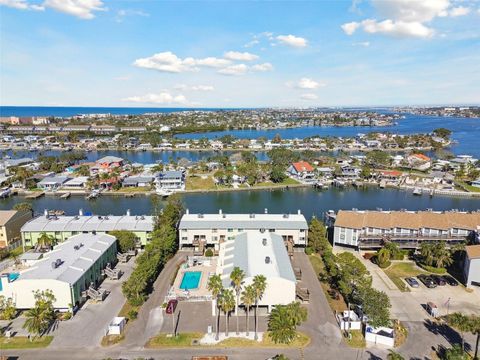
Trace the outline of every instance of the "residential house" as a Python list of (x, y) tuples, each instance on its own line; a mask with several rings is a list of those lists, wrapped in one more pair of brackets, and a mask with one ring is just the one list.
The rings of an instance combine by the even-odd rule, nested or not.
[(30, 211), (4, 210), (0, 210), (0, 248), (7, 248), (11, 249), (16, 247), (21, 244), (21, 234), (20, 230), (23, 225), (33, 217), (32, 212)]
[(465, 247), (465, 256), (464, 265), (463, 269), (465, 282), (467, 287), (471, 287), (473, 285), (480, 286), (480, 245), (470, 245)]
[(428, 170), (432, 165), (431, 159), (427, 156), (422, 154), (412, 154), (407, 157), (407, 161), (409, 165), (412, 169), (414, 169), (422, 171)]
[(297, 179), (306, 180), (310, 180), (315, 178), (314, 168), (307, 162), (303, 161), (298, 161), (300, 162), (295, 162), (291, 164), (287, 171), (293, 176), (297, 178)]
[(100, 169), (107, 170), (123, 166), (125, 162), (123, 158), (112, 156), (106, 156), (96, 161), (96, 163)]
[(164, 190), (181, 191), (185, 190), (185, 172), (176, 170), (174, 171), (164, 171), (158, 174), (155, 180), (157, 190)]
[(70, 178), (66, 176), (48, 176), (41, 180), (37, 185), (37, 187), (43, 190), (48, 191), (53, 191), (57, 190), (65, 184)]

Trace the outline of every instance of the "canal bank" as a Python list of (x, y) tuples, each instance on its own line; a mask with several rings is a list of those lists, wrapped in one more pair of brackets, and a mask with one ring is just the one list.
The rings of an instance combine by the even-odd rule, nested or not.
[[(467, 211), (480, 210), (480, 199), (442, 196), (415, 196), (410, 192), (394, 189), (382, 189), (367, 187), (359, 189), (352, 188), (321, 190), (317, 190), (310, 187), (298, 188), (220, 192), (182, 193), (181, 198), (186, 207), (192, 212), (208, 213), (217, 212), (221, 209), (227, 213), (263, 213), (267, 208), (270, 213), (294, 213), (300, 210), (308, 219), (313, 215), (321, 217), (325, 211), (358, 208), (356, 209), (374, 210), (380, 208), (384, 210), (421, 210), (430, 209), (438, 211), (442, 211), (455, 209)], [(156, 208), (165, 206), (166, 201), (156, 196), (137, 196), (133, 198), (127, 198), (123, 196), (103, 196), (93, 200), (87, 200), (82, 196), (73, 196), (66, 200), (55, 196), (47, 196), (34, 200), (27, 200), (22, 196), (14, 196), (0, 201), (0, 209), (11, 209), (16, 203), (25, 202), (31, 203), (36, 213), (43, 213), (44, 209), (50, 209), (62, 210), (71, 215), (77, 214), (79, 209), (95, 214), (110, 215), (124, 215), (129, 208), (134, 215), (151, 214)]]

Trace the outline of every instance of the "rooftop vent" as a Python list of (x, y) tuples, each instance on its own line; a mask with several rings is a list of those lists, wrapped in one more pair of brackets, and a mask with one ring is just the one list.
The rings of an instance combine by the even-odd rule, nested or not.
[(263, 246), (266, 246), (267, 244), (267, 239), (265, 238), (263, 238), (262, 241)]
[(269, 256), (266, 256), (265, 258), (265, 262), (266, 264), (270, 264), (271, 262), (271, 260)]
[(102, 216), (98, 216), (98, 219), (101, 220), (104, 218)]
[(268, 214), (268, 210), (266, 207), (264, 210), (265, 215), (266, 214)]
[(199, 213), (198, 216), (198, 218), (202, 218), (205, 216), (203, 214)]
[(222, 214), (222, 217), (225, 218), (226, 218), (226, 214)]
[(79, 216), (75, 216), (74, 219), (75, 220), (79, 220)]
[(283, 214), (283, 218), (285, 218), (285, 219), (289, 217), (289, 215), (287, 214)]
[(145, 220), (145, 216), (142, 215), (140, 218), (141, 220)]
[(264, 227), (263, 229), (262, 227), (260, 230), (261, 233), (264, 233), (265, 231)]
[(358, 211), (358, 208), (352, 208), (352, 211)]
[(130, 210), (131, 209), (127, 209), (126, 214), (126, 216), (130, 216), (131, 215)]
[(79, 216), (83, 216), (83, 209), (79, 209)]
[(59, 258), (57, 259), (51, 264), (53, 269), (55, 269), (61, 266), (63, 263), (62, 259)]
[(383, 208), (377, 207), (376, 210), (381, 212), (382, 210), (383, 212)]
[(255, 214), (253, 213), (248, 216), (251, 218), (255, 218)]

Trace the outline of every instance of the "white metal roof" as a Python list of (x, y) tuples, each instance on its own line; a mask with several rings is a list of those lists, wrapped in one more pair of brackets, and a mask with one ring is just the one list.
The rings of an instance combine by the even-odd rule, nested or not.
[(272, 233), (242, 233), (236, 236), (234, 240), (227, 241), (225, 244), (225, 250), (223, 262), (223, 271), (222, 278), (225, 286), (230, 286), (230, 281), (229, 276), (234, 267), (238, 267), (244, 271), (246, 277), (253, 277), (257, 275), (263, 275), (267, 278), (277, 277), (296, 282), (296, 279), (292, 267), (283, 239), (280, 235)]
[[(107, 235), (79, 234), (56, 246), (53, 251), (44, 254), (43, 259), (30, 268), (20, 273), (19, 280), (26, 279), (47, 279), (63, 281), (73, 285), (111, 246), (115, 246), (116, 240), (115, 236)], [(61, 259), (62, 264), (57, 267), (51, 266), (57, 259)]]
[(228, 228), (251, 229), (308, 229), (308, 224), (303, 214), (226, 214), (222, 213), (214, 214), (191, 214), (187, 213), (181, 219), (179, 229), (223, 229)]
[(25, 232), (52, 232), (56, 231), (73, 232), (111, 231), (118, 230), (141, 231), (153, 231), (154, 221), (154, 216), (141, 216), (126, 215), (122, 216), (40, 216), (35, 218), (24, 224), (20, 231)]

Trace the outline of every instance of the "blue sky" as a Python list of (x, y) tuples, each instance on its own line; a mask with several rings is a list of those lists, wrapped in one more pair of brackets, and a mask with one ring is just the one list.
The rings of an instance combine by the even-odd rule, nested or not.
[(0, 0), (0, 105), (88, 106), (229, 107), (277, 106), (282, 107), (453, 104), (480, 104), (480, 2), (473, 0), (387, 0), (325, 1), (209, 1)]

